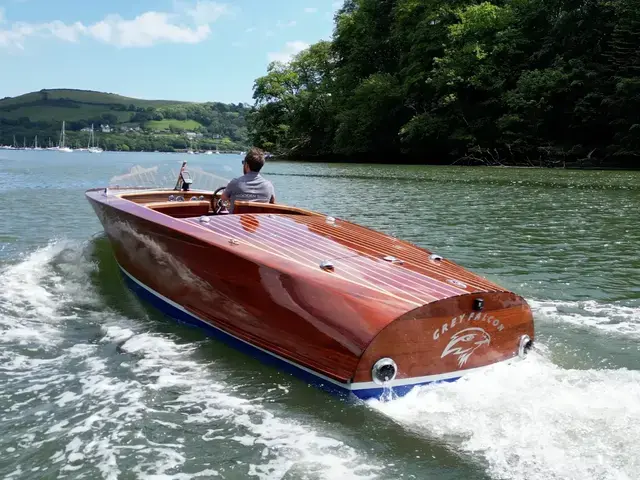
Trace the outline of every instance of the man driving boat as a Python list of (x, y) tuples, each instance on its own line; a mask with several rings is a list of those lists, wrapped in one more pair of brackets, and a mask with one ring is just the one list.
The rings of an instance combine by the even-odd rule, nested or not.
[(243, 161), (243, 175), (230, 181), (221, 196), (222, 201), (231, 201), (230, 213), (233, 213), (234, 204), (236, 200), (265, 203), (275, 203), (275, 193), (274, 188), (271, 182), (260, 175), (260, 171), (265, 163), (265, 155), (263, 150), (254, 147), (249, 150)]

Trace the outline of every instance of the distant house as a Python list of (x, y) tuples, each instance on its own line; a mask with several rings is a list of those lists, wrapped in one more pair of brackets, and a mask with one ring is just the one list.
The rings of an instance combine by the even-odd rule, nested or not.
[(197, 137), (197, 134), (194, 132), (185, 132), (185, 136), (190, 139), (193, 139)]
[(82, 128), (81, 131), (84, 132), (90, 132), (91, 130), (91, 128), (89, 127), (84, 127), (86, 128)]
[(103, 134), (104, 133), (111, 133), (112, 131), (111, 127), (107, 124), (108, 125), (102, 125), (101, 123), (100, 128)]
[[(121, 132), (138, 132), (142, 131), (141, 127), (138, 126), (134, 127), (124, 126), (120, 126), (119, 128)], [(115, 131), (115, 127), (111, 130), (114, 131)]]

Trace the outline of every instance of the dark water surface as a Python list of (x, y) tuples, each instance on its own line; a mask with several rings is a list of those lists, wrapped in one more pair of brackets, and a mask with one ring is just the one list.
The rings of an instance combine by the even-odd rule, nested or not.
[(195, 330), (176, 325), (138, 301), (125, 288), (98, 221), (84, 197), (84, 190), (102, 185), (135, 165), (170, 165), (177, 170), (182, 159), (231, 178), (241, 169), (239, 155), (102, 154), (13, 151), (0, 151), (0, 478), (11, 479), (188, 479), (192, 478), (261, 479), (640, 479), (640, 173), (311, 164), (271, 162), (264, 171), (276, 186), (278, 200), (346, 218), (425, 246), (525, 296), (535, 309), (538, 348), (526, 362), (499, 367), (452, 384), (416, 389), (405, 398), (389, 402), (347, 403), (230, 349)]

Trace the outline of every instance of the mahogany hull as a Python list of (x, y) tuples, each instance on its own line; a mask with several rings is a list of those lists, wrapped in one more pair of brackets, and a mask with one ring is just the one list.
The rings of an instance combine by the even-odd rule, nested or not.
[[(518, 356), (523, 338), (534, 338), (532, 314), (524, 299), (450, 263), (442, 264), (442, 271), (426, 274), (433, 267), (424, 261), (429, 252), (345, 222), (337, 224), (341, 229), (330, 230), (323, 215), (291, 217), (277, 214), (249, 214), (209, 217), (205, 222), (190, 216), (182, 205), (177, 219), (123, 198), (106, 196), (98, 189), (86, 194), (102, 223), (128, 285), (144, 299), (178, 321), (196, 325), (236, 347), (271, 362), (327, 390), (355, 395), (361, 398), (381, 397), (385, 388), (373, 378), (372, 369), (378, 360), (391, 357), (397, 366), (397, 374), (383, 386), (401, 395), (416, 385), (459, 378), (464, 373)], [(399, 266), (376, 258), (377, 252), (391, 248), (407, 256), (407, 264)], [(317, 266), (322, 257), (331, 257), (336, 270), (327, 272)], [(442, 280), (454, 274), (457, 284)], [(483, 308), (474, 311), (480, 298)]]

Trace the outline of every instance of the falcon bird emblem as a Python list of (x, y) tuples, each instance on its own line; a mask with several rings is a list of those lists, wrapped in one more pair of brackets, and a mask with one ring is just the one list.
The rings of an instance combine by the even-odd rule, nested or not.
[(441, 355), (441, 359), (451, 354), (457, 356), (458, 366), (463, 367), (476, 349), (484, 345), (489, 345), (491, 340), (490, 335), (481, 328), (475, 327), (471, 327), (460, 331), (453, 335)]

